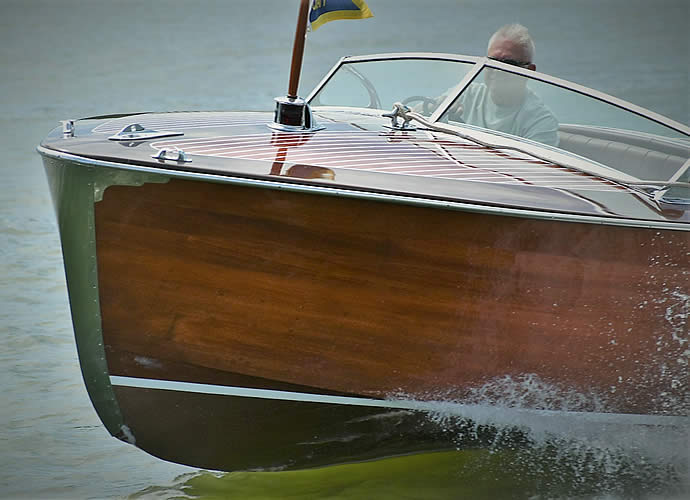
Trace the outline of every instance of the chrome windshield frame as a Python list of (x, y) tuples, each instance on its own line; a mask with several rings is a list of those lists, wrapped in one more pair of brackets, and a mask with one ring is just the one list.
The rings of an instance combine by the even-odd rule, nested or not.
[(423, 60), (439, 60), (444, 61), (477, 64), (482, 58), (474, 56), (469, 56), (446, 53), (414, 52), (405, 52), (403, 53), (386, 53), (367, 55), (342, 57), (329, 71), (324, 77), (309, 94), (305, 100), (309, 103), (317, 95), (330, 80), (333, 76), (344, 64), (391, 60), (402, 60), (407, 59), (412, 60), (416, 59)]
[(429, 121), (437, 122), (457, 98), (480, 72), (486, 67), (491, 67), (562, 88), (598, 100), (652, 121), (676, 131), (690, 139), (690, 127), (674, 120), (621, 99), (569, 81), (532, 70), (511, 65), (483, 57), (469, 56), (457, 54), (424, 52), (406, 52), (402, 53), (387, 53), (357, 56), (349, 56), (341, 58), (319, 83), (309, 95), (306, 100), (310, 102), (344, 64), (376, 61), (410, 59), (441, 60), (452, 62), (471, 63), (475, 65), (432, 114)]
[[(566, 80), (525, 68), (514, 66), (484, 57), (477, 62), (482, 68), (477, 71), (478, 74), (485, 67), (491, 67), (515, 74), (523, 76), (527, 78), (556, 86), (597, 100), (645, 118), (672, 129), (686, 136), (690, 139), (690, 127), (665, 116), (616, 97), (610, 95)], [(465, 88), (461, 88), (455, 95), (456, 98)], [(452, 100), (448, 105), (452, 104)]]

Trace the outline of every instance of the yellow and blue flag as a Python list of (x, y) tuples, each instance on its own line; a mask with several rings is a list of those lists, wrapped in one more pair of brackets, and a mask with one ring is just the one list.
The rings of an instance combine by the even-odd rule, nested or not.
[(312, 31), (318, 29), (321, 25), (331, 21), (343, 19), (361, 19), (373, 17), (372, 12), (366, 4), (364, 0), (312, 0), (312, 4), (309, 16), (309, 20)]

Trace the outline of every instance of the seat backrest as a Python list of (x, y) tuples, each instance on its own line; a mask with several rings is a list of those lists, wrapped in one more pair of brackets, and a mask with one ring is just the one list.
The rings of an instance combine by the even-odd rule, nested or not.
[(655, 143), (650, 143), (648, 147), (641, 147), (639, 140), (637, 145), (631, 144), (622, 136), (619, 141), (608, 138), (601, 138), (563, 130), (559, 130), (560, 148), (590, 159), (630, 175), (646, 180), (664, 181), (669, 179), (688, 159), (673, 153), (682, 151), (682, 147), (676, 148), (662, 147)]

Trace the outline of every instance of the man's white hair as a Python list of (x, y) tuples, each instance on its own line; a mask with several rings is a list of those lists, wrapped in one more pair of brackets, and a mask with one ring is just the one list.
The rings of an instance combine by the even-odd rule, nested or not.
[(488, 47), (489, 50), (494, 42), (500, 40), (508, 40), (514, 43), (523, 49), (524, 55), (527, 59), (525, 62), (534, 62), (535, 48), (534, 43), (529, 33), (528, 29), (520, 24), (515, 23), (503, 26), (496, 31), (489, 40)]

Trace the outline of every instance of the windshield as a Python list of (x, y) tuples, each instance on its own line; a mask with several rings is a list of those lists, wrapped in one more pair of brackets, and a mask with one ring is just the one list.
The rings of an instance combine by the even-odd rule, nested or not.
[(688, 136), (680, 131), (590, 95), (586, 95), (573, 88), (565, 88), (559, 85), (494, 67), (484, 67), (463, 90), (441, 117), (440, 121), (461, 125), (463, 124), (492, 130), (528, 139), (572, 152), (641, 179), (663, 181), (672, 177), (690, 156), (690, 144)]
[[(567, 151), (645, 181), (666, 182), (679, 172), (690, 156), (690, 129), (686, 126), (604, 94), (532, 71), (517, 68), (486, 59), (446, 55), (409, 55), (398, 57), (388, 55), (345, 59), (310, 99), (311, 106), (355, 107), (390, 111), (394, 103), (401, 102), (416, 112), (434, 120), (470, 129), (488, 130), (528, 140)], [(677, 180), (688, 183), (687, 169)]]
[(359, 62), (344, 63), (319, 91), (310, 100), (311, 106), (325, 106), (371, 108), (389, 111), (395, 102), (402, 102), (425, 116), (430, 116), (442, 101), (439, 97), (446, 95), (463, 79), (475, 62), (464, 62), (435, 59), (390, 59)]

